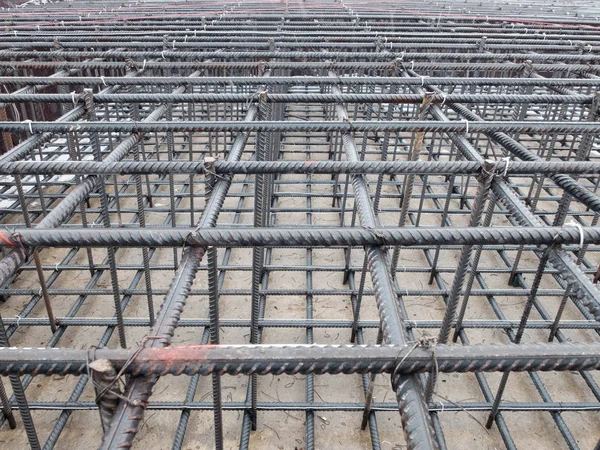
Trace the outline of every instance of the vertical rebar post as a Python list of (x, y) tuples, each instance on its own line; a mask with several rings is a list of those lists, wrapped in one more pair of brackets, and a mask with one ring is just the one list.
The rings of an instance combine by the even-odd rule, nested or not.
[[(408, 216), (408, 212), (414, 184), (415, 174), (407, 174), (405, 178), (401, 203), (401, 208), (398, 225), (400, 227), (404, 227)], [(425, 132), (417, 132), (413, 139), (408, 159), (411, 161), (418, 161), (423, 147)], [(425, 120), (432, 101), (431, 93), (425, 92), (423, 100), (418, 110), (417, 115), (418, 120)], [(394, 274), (397, 268), (400, 251), (400, 247), (395, 245), (391, 260), (391, 273)]]
[[(67, 143), (69, 154), (71, 160), (75, 161), (80, 159), (76, 146), (76, 138), (74, 132), (68, 132), (67, 135)], [(81, 201), (79, 205), (80, 211), (81, 222), (83, 228), (88, 228), (87, 211), (86, 201)], [(92, 277), (95, 271), (93, 254), (91, 247), (86, 247), (86, 251), (88, 262), (89, 270)], [(74, 180), (78, 185), (81, 181), (81, 176), (75, 175)]]
[[(217, 262), (218, 264), (218, 251), (216, 247), (208, 247), (207, 252), (208, 276), (209, 304), (210, 334), (210, 340), (212, 345), (217, 345), (220, 343), (219, 322), (219, 302)], [(223, 450), (223, 428), (222, 409), (221, 386), (221, 376), (217, 373), (211, 374), (212, 380), (213, 410), (215, 429), (215, 450)], [(215, 183), (214, 166), (216, 159), (213, 157), (205, 157), (205, 196), (208, 203)]]
[[(252, 280), (251, 333), (250, 342), (253, 344), (258, 344), (259, 329), (258, 325), (260, 309), (260, 285), (263, 277), (264, 263), (264, 247), (253, 246)], [(269, 199), (268, 188), (269, 176), (262, 174), (255, 174), (255, 181), (254, 210), (254, 226), (259, 228), (268, 226), (267, 220)], [(269, 154), (271, 135), (270, 131), (258, 132), (255, 153), (257, 161), (265, 161), (269, 159)], [(266, 90), (258, 93), (258, 118), (262, 121), (266, 121), (270, 120), (271, 114), (271, 105), (268, 101)], [(256, 430), (257, 423), (256, 412), (258, 381), (255, 373), (251, 377), (251, 408), (252, 430)]]
[[(3, 149), (5, 153), (13, 148), (13, 143), (12, 136), (10, 132), (2, 132)], [(6, 105), (0, 103), (0, 121), (8, 121), (8, 118), (6, 110)]]
[[(456, 317), (456, 313), (465, 277), (469, 269), (473, 246), (467, 245), (462, 248), (446, 308), (438, 337), (438, 342), (443, 344), (447, 343), (452, 325)], [(470, 227), (479, 227), (482, 215), (490, 190), (491, 183), (495, 174), (496, 163), (489, 160), (485, 160), (478, 178), (478, 185), (473, 204), (469, 224)]]
[(3, 382), (0, 377), (0, 401), (4, 418), (7, 420), (11, 429), (15, 429), (17, 425), (12, 409), (12, 407)]
[[(369, 376), (369, 380), (366, 391), (365, 396), (365, 405), (362, 418), (361, 425), (361, 429), (365, 430), (369, 421), (369, 419), (372, 410), (373, 396), (375, 386), (376, 374), (372, 372)], [(380, 326), (378, 330), (376, 341), (376, 345), (380, 345), (383, 341), (382, 327)]]
[[(119, 342), (122, 348), (127, 348), (123, 317), (119, 284), (116, 265), (115, 252), (114, 247), (107, 247), (107, 253), (110, 269), (110, 273), (117, 324), (119, 338)], [(108, 206), (108, 199), (105, 184), (100, 182), (99, 187), (101, 212), (103, 224), (105, 228), (110, 228), (111, 224)], [(93, 98), (93, 91), (90, 89), (84, 89), (84, 99), (87, 116), (88, 121), (96, 121), (96, 116)], [(102, 161), (102, 154), (100, 140), (97, 132), (90, 132), (90, 139), (95, 160), (99, 162)]]
[[(545, 249), (539, 263), (534, 279), (532, 283), (531, 290), (526, 301), (519, 325), (517, 332), (513, 341), (514, 343), (519, 344), (521, 341), (535, 298), (551, 252), (553, 251), (553, 247), (551, 246)], [(496, 394), (493, 405), (486, 422), (486, 428), (491, 428), (497, 415), (504, 391), (506, 387), (510, 373), (511, 372), (504, 372)]]
[[(148, 247), (142, 247), (142, 260), (144, 271), (144, 276), (149, 320), (151, 326), (155, 317), (154, 309), (152, 287), (152, 279), (150, 269), (150, 264), (149, 251)], [(142, 184), (141, 175), (135, 175), (135, 183), (138, 221), (140, 228), (145, 228), (146, 226), (143, 189)], [(139, 161), (139, 144), (135, 144), (132, 150), (134, 161)]]
[[(43, 299), (50, 324), (51, 332), (55, 333), (57, 329), (56, 320), (49, 294), (45, 276), (42, 267), (41, 259), (38, 251), (35, 247), (32, 251), (40, 288), (40, 292)], [(27, 203), (24, 192), (21, 177), (20, 175), (15, 175), (14, 179), (17, 190), (24, 219), (27, 228), (31, 228), (32, 224)]]
[[(463, 301), (459, 313), (457, 317), (452, 341), (457, 342), (461, 331), (464, 318), (467, 308), (469, 299), (476, 276), (479, 263), (483, 248), (484, 247), (478, 244), (475, 249), (469, 274), (469, 278), (463, 295)], [(489, 194), (488, 208), (482, 225), (484, 227), (490, 227), (494, 214), (494, 210), (496, 203), (495, 194), (491, 191)]]
[(89, 364), (90, 373), (96, 394), (96, 403), (98, 406), (102, 428), (104, 433), (108, 430), (117, 408), (122, 394), (116, 372), (111, 361), (104, 359), (98, 359)]
[[(174, 229), (177, 224), (177, 217), (175, 205), (175, 186), (173, 173), (168, 173), (169, 195), (169, 201), (171, 220), (171, 225)], [(169, 131), (166, 135), (167, 147), (167, 160), (171, 162), (174, 160), (174, 145), (173, 132)], [(177, 247), (173, 247), (173, 258), (174, 270), (177, 271), (179, 260)], [(165, 117), (168, 121), (172, 120), (172, 104), (168, 103), (166, 108)]]
[[(17, 375), (9, 375), (10, 382), (17, 404), (26, 433), (29, 445), (32, 450), (40, 450), (41, 448), (31, 413), (20, 377)], [(3, 320), (0, 314), (0, 347), (10, 347), (10, 345)]]

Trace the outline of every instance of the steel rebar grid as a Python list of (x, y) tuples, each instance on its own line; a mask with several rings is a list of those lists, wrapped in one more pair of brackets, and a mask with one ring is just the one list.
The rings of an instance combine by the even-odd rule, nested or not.
[[(193, 247), (184, 251), (179, 267), (167, 294), (159, 310), (154, 323), (148, 335), (149, 348), (168, 347), (188, 296), (190, 288), (207, 247)], [(157, 374), (152, 376), (136, 378), (129, 386), (125, 396), (126, 400), (120, 402), (110, 427), (105, 434), (101, 448), (116, 448), (130, 445), (135, 435), (145, 407), (152, 390), (158, 379)], [(196, 229), (201, 229), (214, 226), (231, 182), (229, 176), (217, 182), (211, 189), (207, 203)], [(238, 160), (242, 153), (249, 135), (243, 132), (238, 134), (229, 152), (228, 159), (234, 161)], [(256, 106), (251, 106), (247, 112), (245, 120), (250, 121), (254, 120), (257, 114)]]
[[(121, 4), (76, 2), (69, 8), (56, 4), (3, 11), (4, 33), (0, 60), (0, 84), (7, 86), (3, 137), (10, 135), (13, 147), (0, 162), (0, 208), (3, 248), (24, 254), (4, 280), (6, 332), (19, 347), (38, 347), (42, 341), (67, 352), (78, 329), (106, 330), (100, 345), (114, 347), (111, 332), (119, 325), (132, 335), (153, 324), (147, 314), (154, 297), (182, 293), (175, 287), (167, 289), (180, 246), (188, 253), (219, 246), (218, 303), (215, 299), (215, 267), (199, 263), (192, 271), (207, 275), (211, 286), (191, 286), (185, 295), (206, 303), (208, 315), (188, 303), (183, 317), (172, 322), (175, 346), (185, 342), (178, 334), (203, 328), (193, 342), (214, 342), (215, 312), (226, 310), (220, 322), (224, 344), (239, 343), (228, 332), (259, 329), (268, 343), (291, 343), (285, 331), (306, 330), (293, 339), (335, 344), (331, 329), (370, 345), (376, 341), (373, 298), (381, 295), (362, 266), (362, 246), (401, 245), (403, 254), (386, 295), (407, 318), (397, 330), (410, 342), (398, 359), (389, 358), (387, 371), (399, 373), (412, 356), (423, 353), (423, 371), (432, 369), (431, 352), (413, 344), (428, 330), (435, 334), (450, 325), (465, 346), (449, 346), (451, 352), (469, 351), (469, 342), (498, 342), (491, 330), (502, 330), (512, 339), (515, 331), (527, 330), (527, 342), (544, 341), (553, 329), (559, 341), (597, 342), (598, 291), (590, 281), (598, 268), (598, 152), (592, 136), (599, 130), (588, 114), (597, 88), (597, 9), (579, 4), (549, 7), (525, 1), (521, 7), (506, 1), (500, 10), (473, 1), (442, 12), (434, 2), (403, 2), (401, 11), (393, 2), (223, 2)], [(204, 421), (194, 414), (210, 409), (223, 418), (223, 432), (214, 435), (229, 440), (228, 411), (256, 411), (259, 431), (310, 447), (331, 446), (324, 432), (341, 425), (324, 418), (343, 410), (355, 412), (342, 420), (358, 425), (364, 409), (369, 426), (368, 444), (377, 449), (391, 441), (382, 419), (398, 408), (372, 383), (374, 400), (366, 410), (362, 401), (321, 401), (320, 375), (311, 372), (297, 401), (284, 402), (258, 378), (259, 398), (208, 402), (193, 400), (206, 391), (202, 377), (193, 375), (184, 401), (152, 399), (146, 408), (179, 412), (181, 421), (169, 427), (166, 414), (163, 429), (176, 430), (172, 448), (183, 448)], [(540, 411), (554, 421), (535, 424), (547, 440), (553, 434), (569, 448), (592, 447), (598, 439), (583, 430), (598, 428), (586, 412), (595, 410), (600, 391), (588, 366), (574, 366), (589, 401), (558, 404), (553, 385), (533, 370), (525, 381), (513, 375), (506, 387), (532, 385), (542, 402), (494, 402), (489, 375), (474, 374), (485, 402), (454, 402), (462, 397), (437, 385), (429, 409), (437, 440), (443, 448), (464, 446), (447, 411), (494, 411), (500, 437), (487, 436), (462, 421), (463, 434), (495, 447), (525, 445), (527, 437), (519, 423), (504, 418), (512, 411)], [(74, 445), (60, 437), (70, 415), (77, 417), (94, 404), (79, 399), (88, 379), (83, 374), (67, 402), (38, 401), (29, 375), (22, 378), (30, 410), (46, 409), (61, 412), (44, 448)], [(482, 227), (465, 229), (476, 202), (476, 177), (486, 158), (494, 160), (492, 191), (498, 203)], [(193, 228), (199, 214), (206, 214), (201, 176), (229, 182), (214, 230)], [(135, 275), (128, 287), (119, 287), (124, 318), (112, 317), (105, 307), (116, 289), (99, 284), (112, 265), (90, 254), (117, 245), (115, 266), (120, 280)], [(278, 176), (269, 186), (270, 230), (249, 228), (255, 177)], [(261, 101), (284, 112), (277, 122), (240, 124), (248, 102), (260, 100), (252, 94), (263, 84), (272, 92)], [(445, 285), (459, 265), (452, 258), (462, 245), (479, 247), (466, 291)], [(259, 287), (230, 282), (250, 275), (254, 266), (238, 259), (249, 247), (266, 247)], [(347, 226), (354, 203), (371, 203), (382, 226), (365, 228)], [(256, 133), (282, 146), (280, 161), (249, 161), (256, 150)], [(245, 133), (249, 144), (236, 161), (203, 162), (208, 154), (226, 159), (235, 132)], [(559, 245), (537, 287), (524, 282), (538, 270), (529, 260), (540, 258), (545, 247)], [(109, 180), (104, 207), (95, 186), (81, 197), (72, 198), (79, 178)], [(542, 320), (516, 321), (506, 300), (527, 300)], [(362, 143), (361, 161), (344, 161), (340, 134), (351, 134)], [(145, 133), (116, 163), (106, 157), (128, 133)], [(268, 418), (277, 411), (285, 418), (297, 411), (306, 419), (304, 434)], [(260, 300), (258, 318), (227, 309), (253, 294)], [(85, 122), (82, 89), (92, 87), (98, 123)], [(458, 324), (441, 318), (461, 295), (471, 299), (462, 305)], [(363, 179), (367, 197), (337, 180), (336, 173)], [(420, 161), (411, 162), (411, 133), (424, 135)], [(57, 318), (38, 316), (36, 306), (50, 295)], [(415, 122), (416, 105), (427, 97), (433, 100), (429, 116)], [(334, 123), (332, 114), (336, 103), (345, 101), (349, 123)], [(167, 121), (147, 120), (156, 103), (167, 103)], [(264, 81), (255, 76), (267, 57), (277, 75)], [(404, 174), (414, 178), (414, 189), (400, 208)], [(94, 162), (90, 137), (97, 133), (104, 162)], [(345, 303), (353, 314), (329, 316), (326, 308)], [(240, 448), (259, 444), (243, 424)], [(293, 316), (294, 298), (305, 297), (306, 315)], [(40, 261), (25, 262), (25, 249), (39, 247)], [(494, 284), (494, 277), (506, 278), (513, 272), (517, 287)], [(355, 247), (346, 268), (337, 247)], [(460, 392), (466, 381), (448, 379), (440, 369), (439, 377)], [(322, 284), (322, 275), (341, 281), (345, 273), (349, 286)], [(293, 259), (294, 246), (306, 247), (306, 261)], [(61, 219), (45, 229), (38, 224), (61, 211)], [(561, 388), (571, 393), (567, 374), (556, 373)], [(147, 258), (129, 257), (138, 247), (150, 248)], [(54, 324), (58, 327), (51, 339), (38, 333)], [(323, 251), (332, 252), (336, 266), (322, 262)], [(575, 163), (581, 148), (590, 145), (589, 157)], [(142, 444), (169, 446), (143, 434)], [(137, 80), (123, 75), (135, 70), (150, 75)], [(321, 348), (323, 359), (335, 359), (333, 348)], [(306, 288), (296, 283), (295, 273), (306, 273)], [(349, 430), (347, 447), (363, 441)], [(433, 300), (435, 307), (418, 307), (421, 297)], [(61, 119), (47, 110), (55, 104), (65, 114)], [(110, 228), (95, 229), (108, 212)], [(407, 227), (390, 228), (404, 213)], [(548, 78), (524, 78), (526, 68)], [(544, 349), (551, 358), (558, 357), (559, 346)], [(526, 348), (506, 349), (509, 360)], [(580, 422), (568, 420), (569, 411), (579, 411)], [(186, 94), (169, 94), (176, 86), (186, 86)], [(436, 286), (418, 288), (430, 275)], [(202, 77), (187, 79), (189, 72), (202, 70)], [(90, 280), (82, 285), (77, 278), (83, 271)], [(343, 86), (346, 92), (330, 93), (331, 86)], [(439, 261), (433, 261), (431, 249), (440, 249)], [(143, 296), (143, 316), (134, 309)], [(78, 260), (78, 248), (88, 248), (87, 255)], [(368, 395), (365, 376), (359, 394)], [(145, 368), (150, 381), (160, 374)], [(504, 161), (510, 150), (519, 158)], [(92, 302), (99, 313), (84, 309)], [(123, 350), (126, 360), (137, 351)], [(494, 352), (483, 347), (482, 359)], [(561, 200), (574, 193), (571, 205)], [(351, 397), (351, 383), (342, 382)], [(509, 133), (514, 143), (497, 134)], [(191, 363), (190, 374), (202, 367)], [(88, 346), (99, 342), (82, 337)], [(327, 77), (329, 69), (341, 76)]]

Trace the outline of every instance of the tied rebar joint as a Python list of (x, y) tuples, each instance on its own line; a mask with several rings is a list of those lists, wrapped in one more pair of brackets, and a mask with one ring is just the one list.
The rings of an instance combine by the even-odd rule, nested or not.
[(402, 358), (394, 362), (394, 370), (392, 371), (391, 378), (392, 388), (395, 393), (398, 389), (399, 385), (399, 381), (402, 375), (401, 369), (404, 362), (417, 348), (428, 352), (431, 356), (431, 360), (434, 361), (433, 367), (436, 372), (436, 379), (437, 375), (435, 349), (438, 339), (434, 337), (425, 337), (413, 342), (408, 342), (405, 346), (401, 347), (400, 354), (406, 349), (409, 348), (408, 352), (406, 352)]
[(96, 393), (96, 402), (98, 406), (103, 430), (105, 432), (110, 429), (110, 425), (118, 406), (119, 402), (123, 395), (120, 388), (116, 371), (110, 361), (106, 359), (99, 359), (92, 362), (88, 365)]
[(532, 77), (535, 73), (535, 69), (534, 69), (532, 60), (527, 60), (523, 62), (523, 76), (524, 78), (528, 78)]

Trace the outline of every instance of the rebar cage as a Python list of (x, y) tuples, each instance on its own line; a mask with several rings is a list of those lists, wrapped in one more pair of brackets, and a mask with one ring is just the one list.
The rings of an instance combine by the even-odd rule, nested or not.
[(594, 284), (600, 276), (599, 175), (600, 9), (596, 1), (565, 1), (553, 5), (531, 1), (239, 1), (30, 2), (0, 10), (0, 149), (0, 284), (3, 301), (0, 305), (0, 441), (5, 448), (99, 448), (266, 449), (594, 448), (599, 439), (600, 293)]

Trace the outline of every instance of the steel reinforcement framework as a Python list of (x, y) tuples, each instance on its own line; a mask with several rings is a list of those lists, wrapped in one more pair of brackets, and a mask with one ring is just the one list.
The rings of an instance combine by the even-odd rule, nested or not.
[[(365, 434), (370, 448), (457, 449), (472, 435), (492, 432), (507, 449), (533, 445), (510, 413), (539, 420), (538, 431), (554, 435), (559, 448), (600, 448), (600, 381), (596, 372), (600, 367), (600, 195), (600, 5), (591, 0), (539, 1), (330, 0), (210, 1), (59, 1), (52, 3), (33, 1), (0, 10), (0, 296), (0, 440), (6, 448), (78, 448), (91, 442), (71, 441), (69, 418), (96, 409), (97, 448), (335, 448), (319, 431), (344, 435), (323, 414), (346, 413), (344, 425)], [(266, 375), (289, 377), (303, 386), (289, 401), (264, 393)], [(161, 442), (139, 434), (147, 414), (160, 409), (178, 417), (163, 424)], [(304, 432), (296, 436), (269, 426), (265, 415), (274, 413), (300, 421)], [(210, 435), (193, 447), (190, 431), (208, 419)], [(389, 435), (377, 420), (395, 410), (401, 420)], [(360, 400), (345, 401), (348, 379), (360, 384)], [(255, 440), (262, 427), (280, 438), (276, 446)], [(332, 377), (332, 395), (321, 396), (316, 389), (322, 377)], [(69, 392), (53, 395), (50, 376), (64, 380)], [(450, 414), (461, 414), (460, 438), (451, 429)], [(237, 384), (238, 396), (225, 395), (224, 379)], [(209, 383), (208, 396), (198, 397), (204, 383)]]

